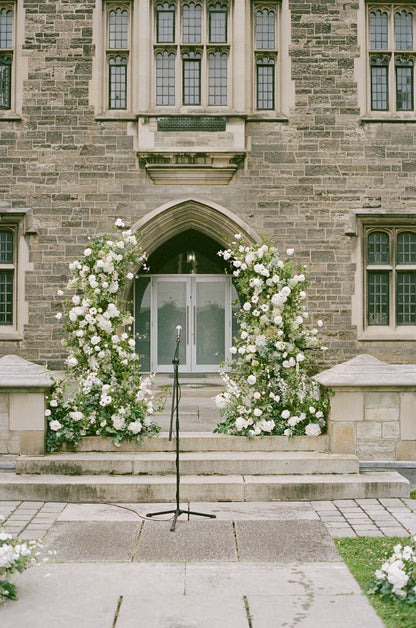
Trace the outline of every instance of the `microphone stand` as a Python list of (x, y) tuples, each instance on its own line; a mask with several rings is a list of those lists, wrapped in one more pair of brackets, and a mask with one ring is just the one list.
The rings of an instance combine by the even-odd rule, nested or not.
[(169, 435), (169, 441), (172, 441), (172, 435), (173, 417), (176, 412), (176, 509), (147, 514), (146, 516), (150, 518), (154, 516), (169, 514), (174, 514), (173, 522), (170, 528), (171, 532), (175, 531), (177, 520), (181, 514), (193, 515), (211, 518), (216, 518), (216, 515), (190, 511), (188, 506), (188, 510), (184, 510), (180, 508), (180, 478), (179, 451), (180, 453), (179, 440), (180, 431), (179, 418), (179, 357), (180, 337), (182, 328), (178, 325), (176, 328), (177, 334), (176, 345), (174, 355), (172, 360), (174, 375), (172, 398), (171, 413)]

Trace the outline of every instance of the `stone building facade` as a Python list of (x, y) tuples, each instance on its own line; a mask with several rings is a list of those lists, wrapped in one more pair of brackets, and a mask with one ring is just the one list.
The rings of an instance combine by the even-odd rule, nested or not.
[[(65, 356), (59, 323), (54, 316), (61, 306), (57, 291), (67, 280), (69, 263), (85, 249), (88, 235), (109, 232), (118, 217), (142, 232), (146, 251), (154, 256), (157, 290), (161, 296), (171, 275), (180, 275), (182, 290), (196, 301), (198, 287), (184, 276), (190, 273), (212, 280), (208, 292), (220, 275), (212, 246), (222, 247), (237, 230), (254, 242), (266, 234), (281, 251), (294, 247), (296, 261), (309, 266), (309, 305), (312, 320), (323, 319), (327, 366), (365, 352), (390, 363), (415, 363), (416, 299), (416, 126), (414, 64), (416, 45), (416, 8), (414, 3), (372, 2), (361, 0), (251, 0), (155, 0), (55, 0), (0, 0), (0, 355), (13, 354), (57, 369)], [(157, 338), (147, 348), (151, 367), (157, 366)], [(200, 256), (199, 267), (177, 266), (185, 254), (190, 262)], [(230, 285), (221, 297), (230, 311)], [(158, 301), (151, 301), (149, 317), (157, 316)], [(175, 261), (164, 265), (164, 250)], [(199, 370), (194, 359), (189, 370)]]

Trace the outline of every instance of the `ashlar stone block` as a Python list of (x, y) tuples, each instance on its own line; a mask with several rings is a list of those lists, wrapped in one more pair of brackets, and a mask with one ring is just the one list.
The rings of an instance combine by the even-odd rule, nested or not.
[(390, 439), (396, 440), (400, 438), (400, 425), (397, 421), (395, 422), (384, 422), (382, 425), (382, 439)]
[(10, 393), (10, 430), (27, 430), (34, 431), (39, 430), (44, 431), (45, 427), (45, 396), (43, 391), (38, 393), (25, 391)]
[(362, 421), (364, 417), (364, 396), (363, 392), (357, 391), (346, 392), (342, 391), (335, 391), (335, 395), (331, 399), (330, 421)]
[(328, 426), (329, 442), (329, 450), (331, 453), (348, 454), (355, 454), (355, 424), (352, 423), (330, 422)]
[(370, 440), (372, 441), (381, 439), (381, 423), (369, 422), (361, 422), (357, 424), (357, 440)]
[(407, 441), (403, 440), (396, 442), (396, 460), (408, 460), (412, 461), (416, 460), (416, 441), (412, 440)]
[(382, 407), (366, 408), (365, 411), (365, 421), (374, 421), (399, 422), (399, 407)]
[(365, 408), (368, 409), (388, 408), (392, 408), (399, 409), (399, 393), (393, 392), (372, 391), (365, 393)]
[(401, 436), (402, 440), (409, 440), (416, 439), (416, 392), (404, 392), (400, 394), (400, 414)]

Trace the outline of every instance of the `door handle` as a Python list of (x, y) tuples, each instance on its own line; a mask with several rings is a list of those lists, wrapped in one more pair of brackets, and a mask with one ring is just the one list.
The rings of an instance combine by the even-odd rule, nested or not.
[(197, 306), (193, 305), (193, 344), (196, 344), (196, 307)]
[(188, 346), (189, 344), (189, 306), (187, 306), (186, 309), (186, 342)]

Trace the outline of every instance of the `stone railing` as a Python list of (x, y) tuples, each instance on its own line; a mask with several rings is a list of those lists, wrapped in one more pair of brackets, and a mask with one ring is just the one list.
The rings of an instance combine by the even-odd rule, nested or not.
[(34, 364), (14, 355), (8, 355), (0, 359), (0, 453), (19, 454), (42, 454), (45, 450), (45, 396), (53, 384), (52, 380), (44, 367)]
[(328, 427), (329, 449), (330, 453), (354, 453), (362, 460), (416, 460), (416, 365), (392, 365), (384, 363), (370, 355), (361, 355), (353, 359), (325, 371), (314, 377), (317, 382), (333, 391)]

